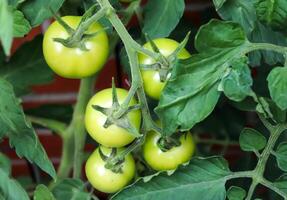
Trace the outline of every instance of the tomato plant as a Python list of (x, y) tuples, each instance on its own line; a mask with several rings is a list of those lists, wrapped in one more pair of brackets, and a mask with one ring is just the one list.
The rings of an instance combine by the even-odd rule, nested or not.
[[(287, 43), (286, 35), (287, 3), (283, 0), (215, 0), (211, 1), (157, 0), (48, 0), (44, 1), (22, 0), (0, 0), (0, 7), (0, 199), (18, 200), (41, 199), (61, 200), (66, 199), (109, 199), (118, 200), (155, 199), (160, 200), (211, 199), (216, 200), (287, 199), (287, 144), (286, 140), (287, 122)], [(65, 88), (64, 92), (54, 88)]]

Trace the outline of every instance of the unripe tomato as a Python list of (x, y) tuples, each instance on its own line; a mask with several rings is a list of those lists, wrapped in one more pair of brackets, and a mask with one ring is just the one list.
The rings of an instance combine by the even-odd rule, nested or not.
[[(112, 88), (108, 88), (99, 92), (91, 98), (86, 108), (85, 121), (86, 128), (91, 137), (101, 144), (107, 147), (122, 147), (128, 144), (133, 141), (135, 137), (130, 134), (127, 130), (118, 126), (114, 124), (110, 125), (108, 128), (104, 128), (103, 126), (107, 119), (107, 116), (100, 112), (96, 110), (91, 106), (96, 105), (106, 108), (112, 107)], [(141, 114), (139, 110), (135, 110), (128, 113), (127, 115), (129, 119), (131, 124), (139, 131), (141, 120)], [(118, 100), (120, 104), (124, 101), (128, 94), (127, 90), (119, 88), (116, 89), (117, 92)], [(133, 98), (130, 103), (130, 105), (134, 105), (138, 102)]]
[[(91, 25), (85, 33), (90, 34), (98, 32), (96, 35), (88, 39), (84, 43), (88, 50), (83, 50), (79, 48), (69, 48), (58, 42), (54, 41), (55, 37), (56, 38), (68, 39), (69, 35), (65, 29), (55, 20), (48, 28), (44, 35), (43, 46), (43, 51), (45, 59), (47, 63), (54, 72), (59, 75), (66, 78), (81, 78), (90, 76), (94, 74), (100, 70), (106, 62), (108, 55), (109, 49), (108, 38), (106, 33), (103, 28), (100, 24), (96, 22)], [(66, 16), (61, 19), (66, 22), (71, 28), (76, 29), (81, 20), (81, 16)]]
[[(160, 97), (162, 91), (167, 81), (161, 82), (159, 73), (157, 70), (151, 69), (144, 70), (141, 70), (142, 76), (143, 79), (145, 92), (152, 98), (158, 100)], [(177, 48), (180, 44), (174, 40), (166, 38), (159, 38), (154, 40), (153, 41), (163, 56), (167, 57), (173, 53)], [(139, 54), (138, 59), (139, 57), (139, 63), (142, 65), (150, 65), (155, 63), (154, 59), (143, 54)], [(190, 57), (191, 56), (189, 52), (185, 49), (184, 49), (178, 54), (177, 58), (182, 59), (186, 59)], [(143, 47), (149, 50), (153, 51), (151, 44), (148, 41)]]
[[(131, 154), (128, 154), (125, 158), (124, 162), (122, 164), (122, 172), (116, 173), (109, 169), (105, 167), (106, 162), (101, 157), (99, 153), (99, 148), (101, 148), (101, 151), (107, 156), (111, 154), (111, 149), (101, 146), (96, 149), (90, 156), (87, 161), (85, 166), (85, 170), (86, 174), (88, 180), (94, 188), (102, 192), (108, 193), (112, 193), (116, 192), (126, 186), (133, 178), (135, 174), (135, 162)], [(117, 150), (119, 152), (125, 150), (122, 148)]]
[(187, 133), (181, 136), (180, 139), (181, 145), (172, 148), (167, 151), (163, 152), (159, 147), (158, 144), (157, 144), (161, 136), (157, 133), (153, 131), (148, 134), (145, 142), (143, 146), (143, 154), (144, 158), (151, 168), (158, 171), (168, 170), (172, 170), (175, 169), (181, 164), (188, 162), (191, 158), (193, 154), (195, 149), (195, 145), (192, 137), (190, 133)]

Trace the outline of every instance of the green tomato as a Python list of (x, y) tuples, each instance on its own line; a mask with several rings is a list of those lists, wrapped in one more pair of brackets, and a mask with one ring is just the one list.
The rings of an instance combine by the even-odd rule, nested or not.
[[(107, 59), (109, 51), (108, 37), (102, 26), (98, 23), (93, 23), (88, 29), (85, 33), (90, 34), (98, 32), (96, 35), (88, 39), (84, 43), (88, 50), (86, 51), (79, 48), (69, 48), (65, 46), (58, 42), (54, 41), (55, 38), (60, 38), (65, 39), (69, 37), (69, 35), (63, 27), (55, 20), (48, 28), (44, 35), (43, 44), (43, 51), (45, 59), (47, 63), (54, 72), (59, 75), (66, 78), (81, 78), (90, 76), (94, 74), (100, 70), (104, 65)], [(79, 24), (81, 20), (81, 16), (66, 16), (61, 19), (75, 30)]]
[[(102, 192), (108, 193), (112, 193), (116, 192), (124, 187), (129, 183), (130, 183), (133, 178), (135, 174), (135, 162), (131, 154), (127, 155), (122, 165), (122, 172), (116, 173), (109, 169), (105, 167), (106, 162), (101, 157), (99, 153), (99, 148), (101, 148), (101, 151), (107, 156), (111, 154), (111, 149), (101, 146), (96, 149), (90, 156), (87, 161), (85, 166), (85, 170), (86, 174), (88, 180), (94, 188)], [(118, 152), (124, 151), (124, 147), (118, 150)]]
[[(144, 88), (147, 95), (148, 95), (152, 98), (158, 100), (160, 97), (162, 91), (167, 81), (161, 82), (159, 72), (156, 70), (150, 69), (148, 70), (141, 70), (143, 80), (144, 84)], [(163, 56), (167, 57), (173, 53), (177, 48), (180, 44), (174, 40), (166, 38), (159, 38), (154, 40), (153, 41)], [(155, 63), (154, 59), (143, 54), (139, 54), (138, 59), (139, 57), (139, 63), (142, 65), (150, 65)], [(185, 49), (184, 49), (178, 54), (177, 58), (182, 59), (186, 59), (190, 57), (191, 56), (189, 52)], [(143, 47), (149, 50), (153, 51), (151, 44), (148, 41)]]
[[(100, 112), (96, 110), (91, 106), (96, 105), (106, 108), (112, 107), (112, 88), (108, 88), (99, 92), (91, 98), (86, 108), (85, 121), (86, 128), (91, 137), (101, 144), (107, 147), (122, 147), (132, 142), (136, 138), (132, 135), (125, 129), (113, 124), (107, 128), (103, 127), (103, 126), (107, 119), (107, 116)], [(135, 110), (128, 113), (127, 115), (129, 119), (131, 124), (139, 131), (141, 120), (141, 114), (139, 110)], [(124, 101), (128, 94), (127, 90), (119, 88), (116, 89), (117, 92), (118, 100), (120, 104)], [(136, 100), (133, 97), (130, 102), (130, 106), (137, 104)]]
[(158, 143), (159, 139), (161, 138), (160, 134), (157, 133), (153, 131), (148, 134), (144, 144), (143, 147), (143, 154), (144, 158), (151, 168), (158, 171), (170, 170), (174, 170), (175, 169), (181, 164), (188, 162), (191, 158), (194, 152), (195, 148), (195, 144), (192, 137), (190, 133), (187, 133), (181, 136), (179, 140), (180, 140), (181, 144), (180, 146), (174, 147), (169, 150), (164, 152), (159, 148)]

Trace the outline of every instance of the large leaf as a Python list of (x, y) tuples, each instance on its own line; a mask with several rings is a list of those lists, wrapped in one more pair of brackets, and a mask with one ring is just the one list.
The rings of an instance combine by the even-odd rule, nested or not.
[(49, 190), (46, 186), (41, 184), (42, 185), (39, 185), (37, 186), (35, 191), (34, 194), (34, 200), (56, 200), (52, 193)]
[[(256, 14), (256, 10), (253, 4), (253, 1), (247, 0), (227, 0), (221, 7), (218, 11), (219, 14), (223, 19), (232, 21), (237, 22), (242, 25), (250, 41), (255, 42), (263, 42), (272, 43), (285, 46), (287, 45), (286, 37), (282, 34), (278, 32), (274, 32), (271, 28), (264, 25), (258, 21)], [(283, 61), (283, 56), (277, 53), (271, 51), (265, 52), (267, 51), (255, 51), (257, 52), (252, 52), (250, 57), (252, 65), (259, 65), (262, 59), (267, 63), (271, 65)]]
[(278, 147), (275, 153), (277, 162), (280, 169), (282, 169), (282, 170), (287, 172), (287, 142), (283, 142), (285, 143), (281, 143)]
[(22, 37), (26, 34), (31, 30), (31, 27), (29, 23), (24, 16), (22, 12), (18, 10), (14, 10), (13, 13), (13, 36), (16, 37)]
[(149, 0), (147, 4), (144, 9), (144, 23), (143, 32), (147, 34), (152, 38), (165, 37), (169, 36), (169, 35), (174, 28), (175, 28), (183, 14), (185, 6), (184, 0)]
[(26, 121), (25, 116), (19, 101), (20, 100), (15, 97), (12, 86), (5, 80), (0, 78), (0, 138), (6, 135), (9, 139), (10, 145), (16, 149), (16, 152), (19, 157), (24, 157), (30, 161), (36, 164), (43, 170), (54, 178), (56, 177), (56, 173), (52, 164), (48, 158), (47, 155), (30, 123)]
[(32, 85), (41, 84), (47, 83), (53, 80), (53, 73), (51, 69), (47, 65), (44, 59), (42, 52), (42, 37), (39, 36), (31, 42), (27, 43), (20, 48), (12, 57), (9, 62), (0, 67), (0, 78), (4, 78), (12, 84), (15, 92), (17, 96), (27, 93)]
[(53, 16), (53, 15), (50, 9), (51, 9), (55, 12), (57, 12), (63, 4), (64, 0), (28, 0), (21, 4), (20, 8), (24, 14), (26, 18), (30, 21), (30, 24), (34, 27), (41, 24), (43, 21)]
[[(0, 167), (0, 189), (5, 200), (29, 200), (28, 194), (25, 191), (17, 181), (13, 179), (10, 179), (7, 173), (5, 173)], [(1, 198), (1, 193), (0, 194), (0, 200)]]
[(11, 171), (11, 162), (9, 158), (2, 153), (0, 151), (0, 169), (1, 169), (6, 173), (9, 175), (10, 175)]
[(144, 182), (144, 179), (140, 179), (138, 182), (119, 193), (112, 199), (117, 200), (176, 200), (192, 199), (211, 200), (220, 200), (225, 199), (226, 193), (225, 186), (226, 180), (226, 176), (230, 175), (230, 171), (228, 168), (227, 163), (224, 159), (217, 157), (206, 159), (202, 159), (196, 158), (191, 161), (189, 165), (179, 168), (175, 173), (170, 176), (168, 174), (162, 173), (160, 175), (156, 176), (147, 182)]
[(56, 198), (57, 199), (64, 199), (83, 200), (90, 200), (91, 198), (91, 194), (86, 191), (85, 190), (85, 184), (79, 179), (64, 179), (59, 181), (53, 186), (52, 191), (52, 192)]
[(208, 24), (201, 27), (196, 37), (195, 46), (199, 53), (191, 56), (191, 58), (186, 60), (181, 60), (173, 67), (172, 76), (168, 81), (161, 96), (158, 107), (155, 110), (162, 122), (164, 133), (168, 135), (172, 134), (178, 127), (182, 130), (187, 130), (191, 128), (197, 123), (206, 118), (213, 110), (220, 96), (220, 91), (217, 90), (222, 77), (231, 72), (228, 69), (235, 60), (239, 59), (242, 54), (248, 47), (248, 42), (244, 36), (244, 32), (239, 25), (231, 22), (224, 22), (217, 20), (211, 20)]
[(248, 128), (244, 128), (240, 135), (239, 141), (241, 149), (245, 151), (257, 151), (263, 149), (266, 145), (267, 142), (265, 137), (259, 132), (254, 129)]
[(287, 67), (277, 67), (273, 69), (272, 70), (268, 76), (267, 81), (268, 79), (268, 86), (270, 93), (271, 97), (278, 107), (282, 109), (283, 110), (287, 109)]
[(13, 34), (13, 15), (12, 10), (8, 5), (7, 0), (1, 0), (0, 3), (0, 40), (3, 46), (5, 54), (8, 55), (10, 55), (10, 49), (12, 44)]

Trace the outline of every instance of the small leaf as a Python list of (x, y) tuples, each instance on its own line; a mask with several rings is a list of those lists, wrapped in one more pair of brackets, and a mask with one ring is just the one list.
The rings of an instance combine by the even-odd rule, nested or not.
[(1, 197), (1, 193), (5, 200), (29, 200), (28, 194), (26, 192), (22, 187), (16, 180), (12, 179), (11, 180), (6, 172), (4, 172), (0, 167), (0, 191), (1, 191), (0, 195)]
[(39, 185), (37, 186), (35, 191), (34, 194), (34, 200), (56, 200), (52, 193), (49, 190), (46, 186), (41, 184), (42, 185)]
[(9, 158), (7, 156), (0, 152), (0, 169), (1, 169), (6, 173), (8, 174), (6, 175), (10, 175), (11, 171), (11, 162)]
[(276, 157), (278, 165), (280, 169), (287, 172), (287, 142), (282, 142), (284, 143), (281, 143), (278, 147), (276, 151)]
[(241, 149), (245, 151), (257, 151), (263, 149), (266, 145), (267, 142), (266, 139), (261, 133), (254, 129), (248, 128), (244, 128), (240, 135), (239, 141)]
[(274, 185), (281, 190), (287, 195), (287, 174), (282, 175), (279, 179), (277, 179), (274, 183)]
[(252, 79), (250, 70), (247, 64), (246, 63), (246, 59), (244, 58), (245, 59), (241, 59), (234, 61), (231, 67), (229, 74), (222, 79), (222, 85), (224, 94), (230, 99), (234, 101), (241, 101), (245, 99), (251, 93)]
[(272, 69), (267, 78), (268, 82), (268, 86), (270, 93), (271, 97), (273, 100), (278, 106), (280, 108), (283, 110), (287, 109), (287, 67), (277, 67), (273, 69)]
[(83, 182), (79, 179), (64, 179), (59, 181), (53, 186), (52, 190), (51, 190), (56, 199), (62, 200), (66, 199), (81, 200), (90, 200), (91, 196), (91, 194), (85, 191), (85, 186)]
[(229, 188), (227, 194), (228, 199), (231, 200), (242, 200), (244, 199), (246, 195), (246, 191), (240, 187), (234, 186), (233, 186)]
[(153, 1), (148, 1), (147, 5), (144, 8), (144, 20), (143, 25), (144, 23), (143, 31), (144, 33), (149, 35), (152, 39), (162, 37), (167, 37), (176, 26), (178, 23), (183, 14), (185, 6), (184, 0), (151, 0)]
[(166, 173), (162, 173), (157, 176), (155, 176), (147, 182), (143, 182), (141, 178), (133, 185), (129, 186), (125, 189), (117, 194), (111, 199), (118, 200), (137, 200), (152, 199), (161, 200), (190, 199), (192, 196), (192, 199), (211, 200), (220, 200), (225, 199), (226, 193), (225, 189), (226, 177), (231, 173), (228, 168), (227, 163), (223, 158), (217, 157), (211, 157), (213, 158), (204, 159), (196, 158), (192, 160), (189, 165), (181, 167), (170, 176)]
[(63, 4), (64, 0), (37, 0), (35, 1), (26, 1), (21, 4), (20, 9), (24, 14), (26, 18), (30, 21), (30, 24), (34, 27), (39, 25), (45, 20), (53, 16), (53, 15), (50, 10), (51, 9), (55, 12), (57, 12)]
[(31, 27), (29, 23), (25, 18), (22, 12), (18, 10), (14, 10), (13, 15), (13, 33), (14, 37), (22, 37), (28, 33), (31, 29)]
[(55, 170), (36, 134), (30, 123), (26, 119), (22, 108), (19, 101), (15, 96), (12, 86), (4, 79), (0, 78), (0, 138), (6, 136), (9, 138), (10, 146), (15, 148), (16, 152), (19, 157), (24, 157), (31, 162), (36, 164), (43, 170), (48, 173), (51, 177), (55, 178), (56, 176)]
[(3, 46), (5, 54), (8, 55), (10, 55), (10, 51), (12, 43), (13, 35), (13, 15), (12, 10), (8, 5), (7, 0), (1, 0), (0, 3), (0, 40)]

